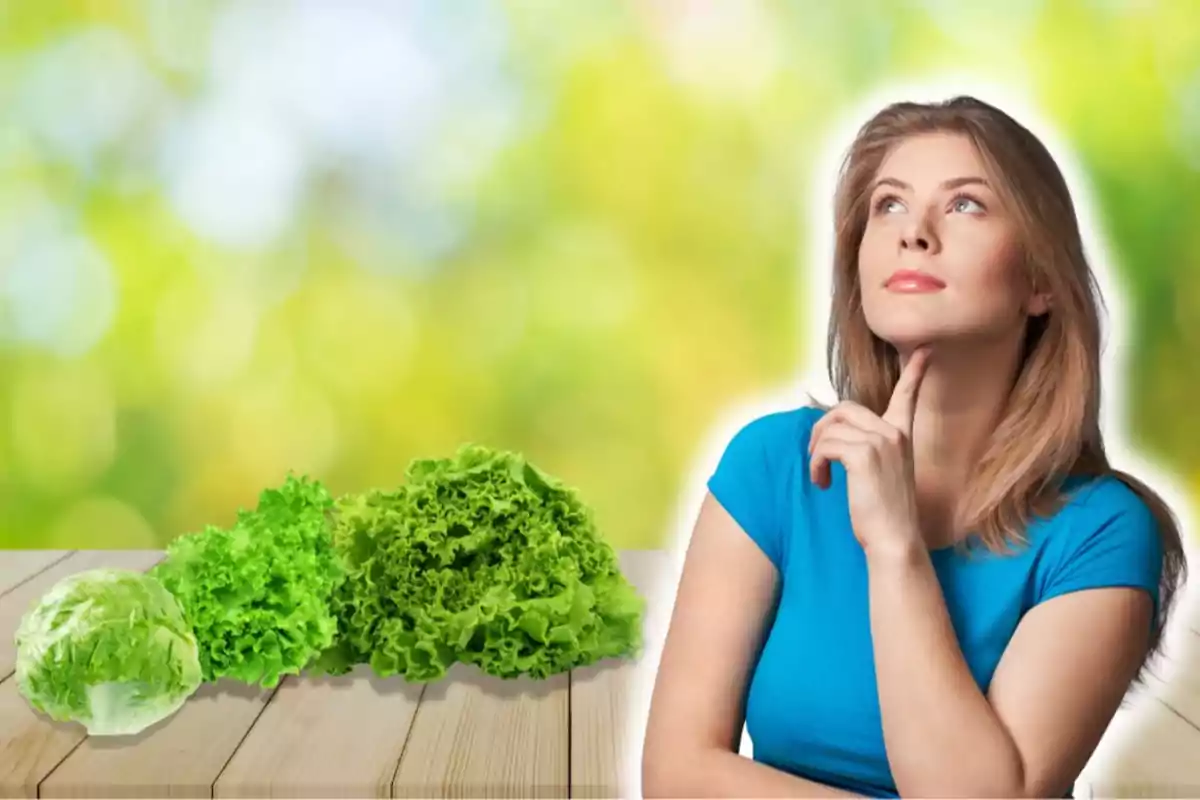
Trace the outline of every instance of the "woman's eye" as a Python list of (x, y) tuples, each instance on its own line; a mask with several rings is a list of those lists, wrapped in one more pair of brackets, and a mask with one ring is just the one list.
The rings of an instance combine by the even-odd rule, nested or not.
[(952, 206), (953, 209), (965, 213), (977, 213), (984, 210), (982, 205), (973, 199), (968, 197), (960, 197), (955, 200)]
[(894, 207), (902, 207), (902, 205), (897, 198), (888, 196), (880, 199), (876, 204), (876, 210), (881, 213), (889, 213), (894, 210)]

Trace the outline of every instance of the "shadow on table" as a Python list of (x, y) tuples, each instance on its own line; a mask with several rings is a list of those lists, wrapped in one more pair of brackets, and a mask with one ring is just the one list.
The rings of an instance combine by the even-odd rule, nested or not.
[[(202, 685), (188, 700), (188, 705), (201, 705), (227, 699), (268, 702), (275, 693), (290, 684), (302, 681), (310, 686), (327, 687), (334, 691), (347, 691), (366, 683), (377, 696), (409, 695), (413, 700), (444, 700), (451, 688), (469, 688), (494, 698), (505, 700), (527, 699), (540, 700), (569, 687), (568, 673), (561, 673), (542, 680), (527, 677), (505, 679), (485, 674), (475, 665), (455, 664), (444, 679), (426, 684), (406, 681), (402, 676), (379, 677), (366, 665), (360, 665), (345, 676), (327, 676), (288, 675), (275, 687), (267, 688), (228, 679)], [(90, 748), (115, 749), (128, 747), (153, 737), (176, 718), (175, 714), (132, 736), (91, 736)], [(608, 659), (576, 670), (576, 681), (591, 680), (607, 672), (619, 670), (630, 663), (617, 659)], [(77, 729), (73, 722), (54, 723), (46, 719), (48, 724), (67, 732)]]
[(134, 746), (143, 741), (154, 737), (180, 717), (181, 712), (189, 706), (216, 702), (224, 698), (252, 702), (259, 698), (266, 699), (277, 689), (267, 689), (230, 679), (223, 679), (216, 682), (204, 684), (193, 694), (189, 697), (185, 706), (175, 713), (134, 735), (118, 736), (88, 736), (88, 747), (99, 750), (122, 749)]
[[(408, 682), (401, 676), (378, 677), (367, 665), (360, 665), (347, 676), (290, 676), (288, 680), (302, 680), (313, 685), (347, 690), (364, 682), (368, 683), (379, 696), (401, 694), (420, 694), (424, 700), (443, 700), (452, 687), (468, 687), (491, 697), (502, 699), (543, 699), (568, 686), (568, 673), (561, 673), (545, 679), (535, 679), (527, 676), (506, 679), (488, 675), (475, 665), (458, 663), (452, 666), (444, 679), (427, 683)], [(628, 663), (618, 659), (609, 659), (577, 669), (576, 674), (585, 673), (589, 677), (620, 668)]]

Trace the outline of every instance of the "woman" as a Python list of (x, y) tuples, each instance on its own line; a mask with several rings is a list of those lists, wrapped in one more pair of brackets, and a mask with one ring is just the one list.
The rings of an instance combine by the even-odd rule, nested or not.
[[(1099, 425), (1100, 323), (1093, 285), (1068, 187), (1049, 153), (1031, 133), (993, 106), (965, 97), (938, 104), (901, 103), (886, 108), (863, 127), (852, 145), (839, 182), (830, 365), (841, 403), (830, 409), (808, 407), (768, 414), (746, 424), (729, 444), (709, 484), (690, 543), (652, 699), (643, 757), (643, 792), (648, 796), (1067, 796), (1133, 682), (1155, 652), (1186, 565), (1179, 532), (1168, 507), (1142, 484), (1108, 466)], [(744, 720), (754, 744), (753, 762), (737, 754)]]

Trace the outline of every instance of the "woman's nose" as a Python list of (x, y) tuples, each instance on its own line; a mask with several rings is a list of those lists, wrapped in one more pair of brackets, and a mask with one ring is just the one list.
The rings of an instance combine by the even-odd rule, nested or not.
[(913, 250), (923, 252), (931, 252), (938, 249), (938, 240), (932, 227), (923, 220), (914, 220), (911, 225), (902, 231), (900, 245), (902, 250)]

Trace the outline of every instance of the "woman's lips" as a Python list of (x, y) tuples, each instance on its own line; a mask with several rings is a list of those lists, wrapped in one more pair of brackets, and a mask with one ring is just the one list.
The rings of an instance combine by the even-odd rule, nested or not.
[(895, 273), (889, 278), (885, 286), (889, 291), (901, 293), (922, 293), (935, 292), (945, 288), (945, 284), (938, 279), (928, 274), (917, 271), (903, 270)]

